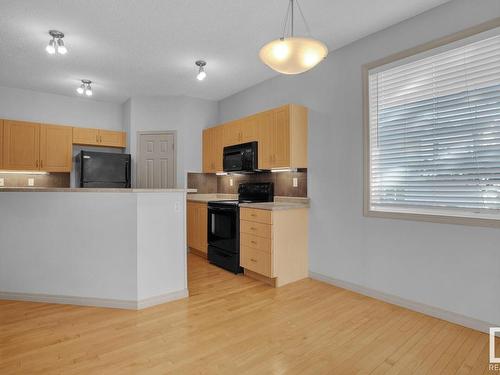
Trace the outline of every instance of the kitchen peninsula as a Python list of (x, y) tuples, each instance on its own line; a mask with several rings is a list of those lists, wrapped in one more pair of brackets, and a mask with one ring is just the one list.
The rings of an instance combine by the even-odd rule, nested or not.
[(186, 194), (197, 191), (193, 189), (66, 189), (6, 188), (0, 190), (0, 299), (11, 299), (139, 309), (188, 296), (187, 284), (185, 211)]

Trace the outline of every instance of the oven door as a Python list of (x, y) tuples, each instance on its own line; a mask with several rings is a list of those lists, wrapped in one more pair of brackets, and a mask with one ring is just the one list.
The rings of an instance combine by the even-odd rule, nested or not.
[(239, 253), (239, 216), (237, 207), (214, 207), (208, 206), (208, 244), (232, 253)]

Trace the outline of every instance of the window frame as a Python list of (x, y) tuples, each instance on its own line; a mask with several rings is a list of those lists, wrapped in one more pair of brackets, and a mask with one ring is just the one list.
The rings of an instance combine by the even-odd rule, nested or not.
[(399, 212), (393, 211), (372, 210), (370, 203), (370, 142), (369, 93), (369, 71), (407, 58), (433, 50), (489, 30), (500, 27), (500, 16), (489, 21), (453, 34), (431, 41), (366, 64), (362, 66), (363, 125), (363, 148), (364, 152), (363, 161), (363, 176), (364, 180), (363, 187), (363, 213), (365, 217), (373, 217), (391, 219), (397, 219), (452, 224), (492, 227), (500, 228), (500, 218), (487, 218), (468, 216), (462, 213), (459, 215), (454, 215), (436, 212), (436, 213)]

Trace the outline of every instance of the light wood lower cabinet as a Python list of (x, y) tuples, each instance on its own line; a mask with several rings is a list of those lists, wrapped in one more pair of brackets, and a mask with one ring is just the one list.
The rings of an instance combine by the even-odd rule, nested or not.
[(187, 244), (189, 248), (194, 249), (206, 255), (207, 251), (207, 233), (208, 235), (207, 219), (208, 211), (206, 203), (200, 202), (187, 201)]
[(126, 147), (126, 132), (105, 130), (101, 129), (85, 128), (81, 128), (73, 127), (73, 143), (81, 145), (88, 145), (106, 147), (119, 147), (121, 148)]
[(257, 277), (277, 287), (308, 277), (308, 208), (272, 211), (247, 208), (240, 208), (240, 264), (245, 270), (245, 274), (253, 277)]
[(41, 125), (40, 130), (40, 170), (50, 172), (70, 172), (72, 168), (72, 127), (49, 125)]

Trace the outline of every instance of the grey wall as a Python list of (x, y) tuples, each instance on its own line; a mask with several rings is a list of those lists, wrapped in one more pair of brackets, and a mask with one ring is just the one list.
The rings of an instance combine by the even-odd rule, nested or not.
[(103, 102), (85, 98), (58, 95), (33, 91), (4, 87), (0, 87), (0, 118), (48, 123), (84, 127), (89, 127), (116, 130), (122, 130), (122, 105), (118, 103)]
[[(173, 130), (177, 131), (177, 186), (181, 187), (185, 186), (187, 171), (201, 171), (202, 145), (202, 129), (216, 124), (218, 117), (218, 102), (181, 96), (166, 96), (164, 97), (135, 97), (126, 102), (124, 107), (125, 129), (129, 135), (128, 150), (131, 154), (135, 165), (135, 157), (137, 150), (137, 132), (142, 131)], [(135, 182), (135, 170), (133, 174)]]
[(500, 250), (500, 230), (486, 228), (362, 217), (363, 191), (362, 100), (361, 66), (376, 59), (461, 30), (500, 15), (500, 0), (456, 0), (363, 39), (330, 54), (327, 60), (310, 72), (297, 76), (279, 76), (223, 100), (219, 104), (221, 121), (226, 121), (291, 102), (310, 107), (308, 191), (312, 201), (310, 213), (310, 267), (313, 272), (488, 322), (500, 324)]

